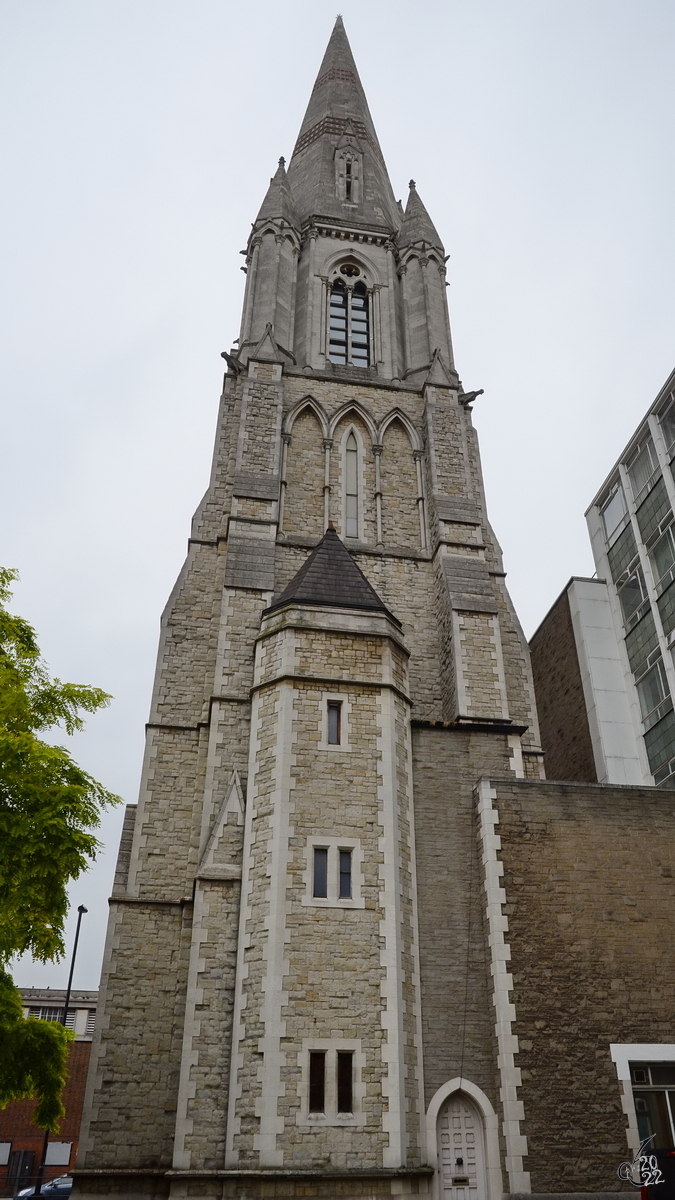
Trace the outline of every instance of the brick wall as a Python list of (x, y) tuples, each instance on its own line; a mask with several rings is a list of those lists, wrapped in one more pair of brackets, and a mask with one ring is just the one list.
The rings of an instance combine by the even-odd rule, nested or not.
[(675, 1025), (675, 963), (670, 949), (675, 918), (675, 798), (657, 789), (556, 783), (495, 781), (503, 878), (516, 1018), (512, 1029), (520, 1041), (516, 1062), (523, 1075), (518, 1095), (525, 1107), (521, 1130), (527, 1137), (529, 1153), (524, 1161), (534, 1192), (618, 1191), (617, 1167), (628, 1156), (621, 1088), (610, 1055), (610, 1043), (673, 1043)]
[(597, 782), (597, 778), (567, 591), (565, 590), (551, 609), (531, 640), (530, 649), (542, 745), (545, 757), (547, 776), (552, 779)]
[[(52, 1136), (52, 1141), (73, 1142), (69, 1167), (74, 1165), (77, 1151), (91, 1048), (91, 1041), (76, 1041), (70, 1045), (68, 1060), (68, 1077), (62, 1098), (66, 1111), (58, 1133)], [(30, 1099), (11, 1103), (4, 1109), (0, 1109), (0, 1142), (12, 1142), (12, 1151), (21, 1150), (33, 1151), (35, 1168), (40, 1164), (44, 1142), (44, 1131), (33, 1124), (32, 1119), (35, 1109), (35, 1102)], [(68, 1166), (50, 1166), (45, 1169), (44, 1182), (67, 1172)], [(12, 1194), (7, 1188), (8, 1167), (0, 1167), (0, 1194)], [(25, 1180), (22, 1186), (30, 1186), (36, 1179)]]

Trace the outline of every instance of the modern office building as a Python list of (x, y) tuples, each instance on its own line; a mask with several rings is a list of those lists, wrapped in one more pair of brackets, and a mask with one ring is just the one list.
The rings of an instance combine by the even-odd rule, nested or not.
[(648, 784), (669, 788), (675, 786), (675, 715), (672, 698), (675, 693), (675, 527), (672, 520), (675, 509), (675, 372), (672, 373), (595, 497), (586, 514), (597, 573), (594, 579), (572, 579), (530, 642), (542, 736), (549, 777), (613, 783)]

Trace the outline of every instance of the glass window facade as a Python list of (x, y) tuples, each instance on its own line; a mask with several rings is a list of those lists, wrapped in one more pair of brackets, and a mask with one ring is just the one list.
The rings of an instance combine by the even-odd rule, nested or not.
[(666, 446), (669, 450), (675, 443), (675, 399), (671, 401), (670, 405), (660, 416), (660, 423)]
[(632, 457), (626, 464), (627, 470), (630, 480), (634, 498), (638, 498), (658, 468), (658, 461), (651, 437), (647, 436), (641, 443)]
[(617, 484), (611, 493), (609, 498), (602, 509), (602, 514), (606, 535), (608, 540), (618, 527), (626, 514), (627, 508), (623, 489), (620, 484)]

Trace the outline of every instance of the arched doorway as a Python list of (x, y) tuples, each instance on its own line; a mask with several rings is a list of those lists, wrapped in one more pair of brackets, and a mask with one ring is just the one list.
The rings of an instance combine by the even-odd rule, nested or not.
[(438, 1160), (440, 1200), (488, 1200), (486, 1166), (485, 1141), (482, 1116), (477, 1108), (465, 1093), (458, 1091), (451, 1094), (443, 1104), (438, 1114), (437, 1133)]

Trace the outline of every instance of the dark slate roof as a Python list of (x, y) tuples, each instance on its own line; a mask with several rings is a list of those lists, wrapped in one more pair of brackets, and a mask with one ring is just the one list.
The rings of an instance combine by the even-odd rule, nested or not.
[(276, 601), (269, 607), (268, 612), (291, 602), (384, 612), (400, 627), (400, 623), (388, 610), (361, 571), (333, 528), (329, 527), (322, 539)]

